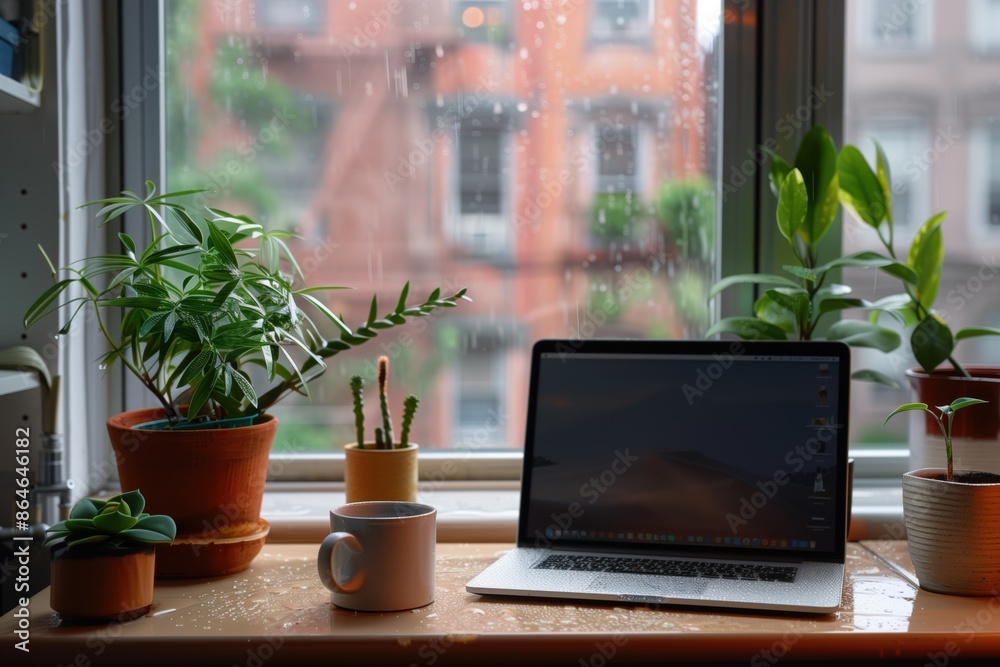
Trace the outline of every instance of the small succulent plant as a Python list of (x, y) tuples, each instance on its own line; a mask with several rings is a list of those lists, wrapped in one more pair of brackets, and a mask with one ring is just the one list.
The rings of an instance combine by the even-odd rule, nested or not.
[(900, 412), (919, 410), (926, 412), (936, 421), (943, 435), (946, 449), (947, 471), (947, 481), (954, 481), (952, 434), (952, 428), (955, 413), (960, 409), (973, 405), (987, 403), (983, 400), (969, 397), (962, 397), (954, 400), (951, 404), (943, 406), (934, 406), (938, 413), (935, 413), (926, 403), (910, 403), (899, 406), (886, 417), (884, 425), (888, 423), (889, 419)]
[(74, 505), (67, 520), (56, 523), (48, 529), (44, 546), (56, 546), (64, 543), (68, 548), (90, 544), (123, 548), (140, 544), (171, 543), (176, 535), (176, 526), (172, 518), (165, 515), (151, 515), (143, 512), (145, 501), (138, 489), (103, 500), (91, 498), (83, 498)]
[[(375, 449), (405, 448), (409, 446), (409, 436), (413, 418), (420, 400), (414, 395), (409, 395), (404, 399), (400, 438), (398, 442), (394, 442), (391, 418), (388, 402), (388, 388), (389, 358), (383, 355), (378, 358), (378, 373), (377, 378), (381, 416), (381, 426), (375, 428)], [(359, 450), (365, 448), (363, 402), (363, 378), (359, 375), (353, 375), (349, 381), (353, 400), (356, 436)]]

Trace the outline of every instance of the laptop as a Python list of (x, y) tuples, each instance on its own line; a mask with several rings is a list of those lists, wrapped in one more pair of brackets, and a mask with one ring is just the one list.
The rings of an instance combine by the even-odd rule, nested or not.
[(850, 373), (849, 347), (837, 342), (542, 340), (533, 345), (517, 546), (466, 584), (470, 593), (817, 613), (834, 612), (841, 603), (845, 564), (848, 480), (847, 446)]

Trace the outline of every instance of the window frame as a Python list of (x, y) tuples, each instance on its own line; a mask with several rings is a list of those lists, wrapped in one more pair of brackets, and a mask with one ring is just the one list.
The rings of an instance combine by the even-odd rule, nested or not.
[[(777, 131), (782, 120), (805, 104), (818, 87), (842, 92), (845, 49), (845, 8), (839, 3), (811, 0), (779, 7), (768, 0), (722, 0), (721, 62), (720, 125), (727, 133), (717, 152), (720, 251), (715, 276), (753, 272), (777, 272), (789, 259), (773, 222), (776, 204), (770, 194), (763, 153), (752, 148), (773, 140), (776, 152), (789, 155), (812, 123), (822, 123), (839, 145), (842, 139), (843, 104), (823, 104), (811, 111), (811, 123), (803, 124), (787, 135)], [(142, 179), (165, 174), (161, 119), (165, 112), (161, 86), (150, 92), (145, 105), (122, 121), (122, 150), (109, 168), (110, 184), (134, 190), (142, 189)], [(122, 91), (136, 85), (148, 68), (161, 73), (165, 47), (161, 38), (164, 15), (163, 0), (143, 0), (123, 4), (118, 20)], [(475, 452), (460, 447), (454, 450), (428, 451), (421, 454), (420, 476), (429, 480), (517, 480), (521, 474), (522, 450)], [(343, 479), (343, 454), (273, 453), (269, 479), (284, 481), (327, 481)], [(855, 473), (860, 476), (895, 474), (906, 469), (902, 456), (892, 450), (857, 451)], [(716, 317), (748, 312), (756, 295), (751, 285), (727, 291), (714, 305)], [(122, 374), (120, 398), (124, 410), (147, 405), (136, 381)], [(148, 230), (134, 218), (124, 224), (139, 243)], [(797, 57), (792, 57), (780, 36), (797, 35), (792, 45)], [(839, 239), (842, 232), (839, 220), (829, 234)], [(749, 153), (756, 165), (742, 174)]]

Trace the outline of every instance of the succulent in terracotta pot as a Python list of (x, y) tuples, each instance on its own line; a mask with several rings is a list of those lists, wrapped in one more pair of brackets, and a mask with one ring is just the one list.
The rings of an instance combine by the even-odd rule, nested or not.
[(176, 526), (169, 516), (144, 513), (145, 501), (138, 489), (106, 499), (84, 498), (74, 505), (67, 520), (56, 523), (48, 529), (44, 544), (52, 550), (52, 575), (50, 604), (62, 617), (76, 620), (129, 619), (146, 613), (152, 603), (155, 554), (153, 544), (171, 544), (176, 534)]

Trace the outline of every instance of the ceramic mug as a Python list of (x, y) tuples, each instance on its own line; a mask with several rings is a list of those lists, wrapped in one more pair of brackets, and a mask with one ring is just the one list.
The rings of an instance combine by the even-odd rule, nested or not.
[(317, 564), (319, 576), (323, 584), (332, 591), (332, 601), (336, 606), (359, 611), (393, 611), (417, 608), (431, 603), (434, 599), (435, 575), (436, 509), (428, 505), (402, 501), (371, 501), (346, 504), (330, 511), (331, 532), (320, 545)]

